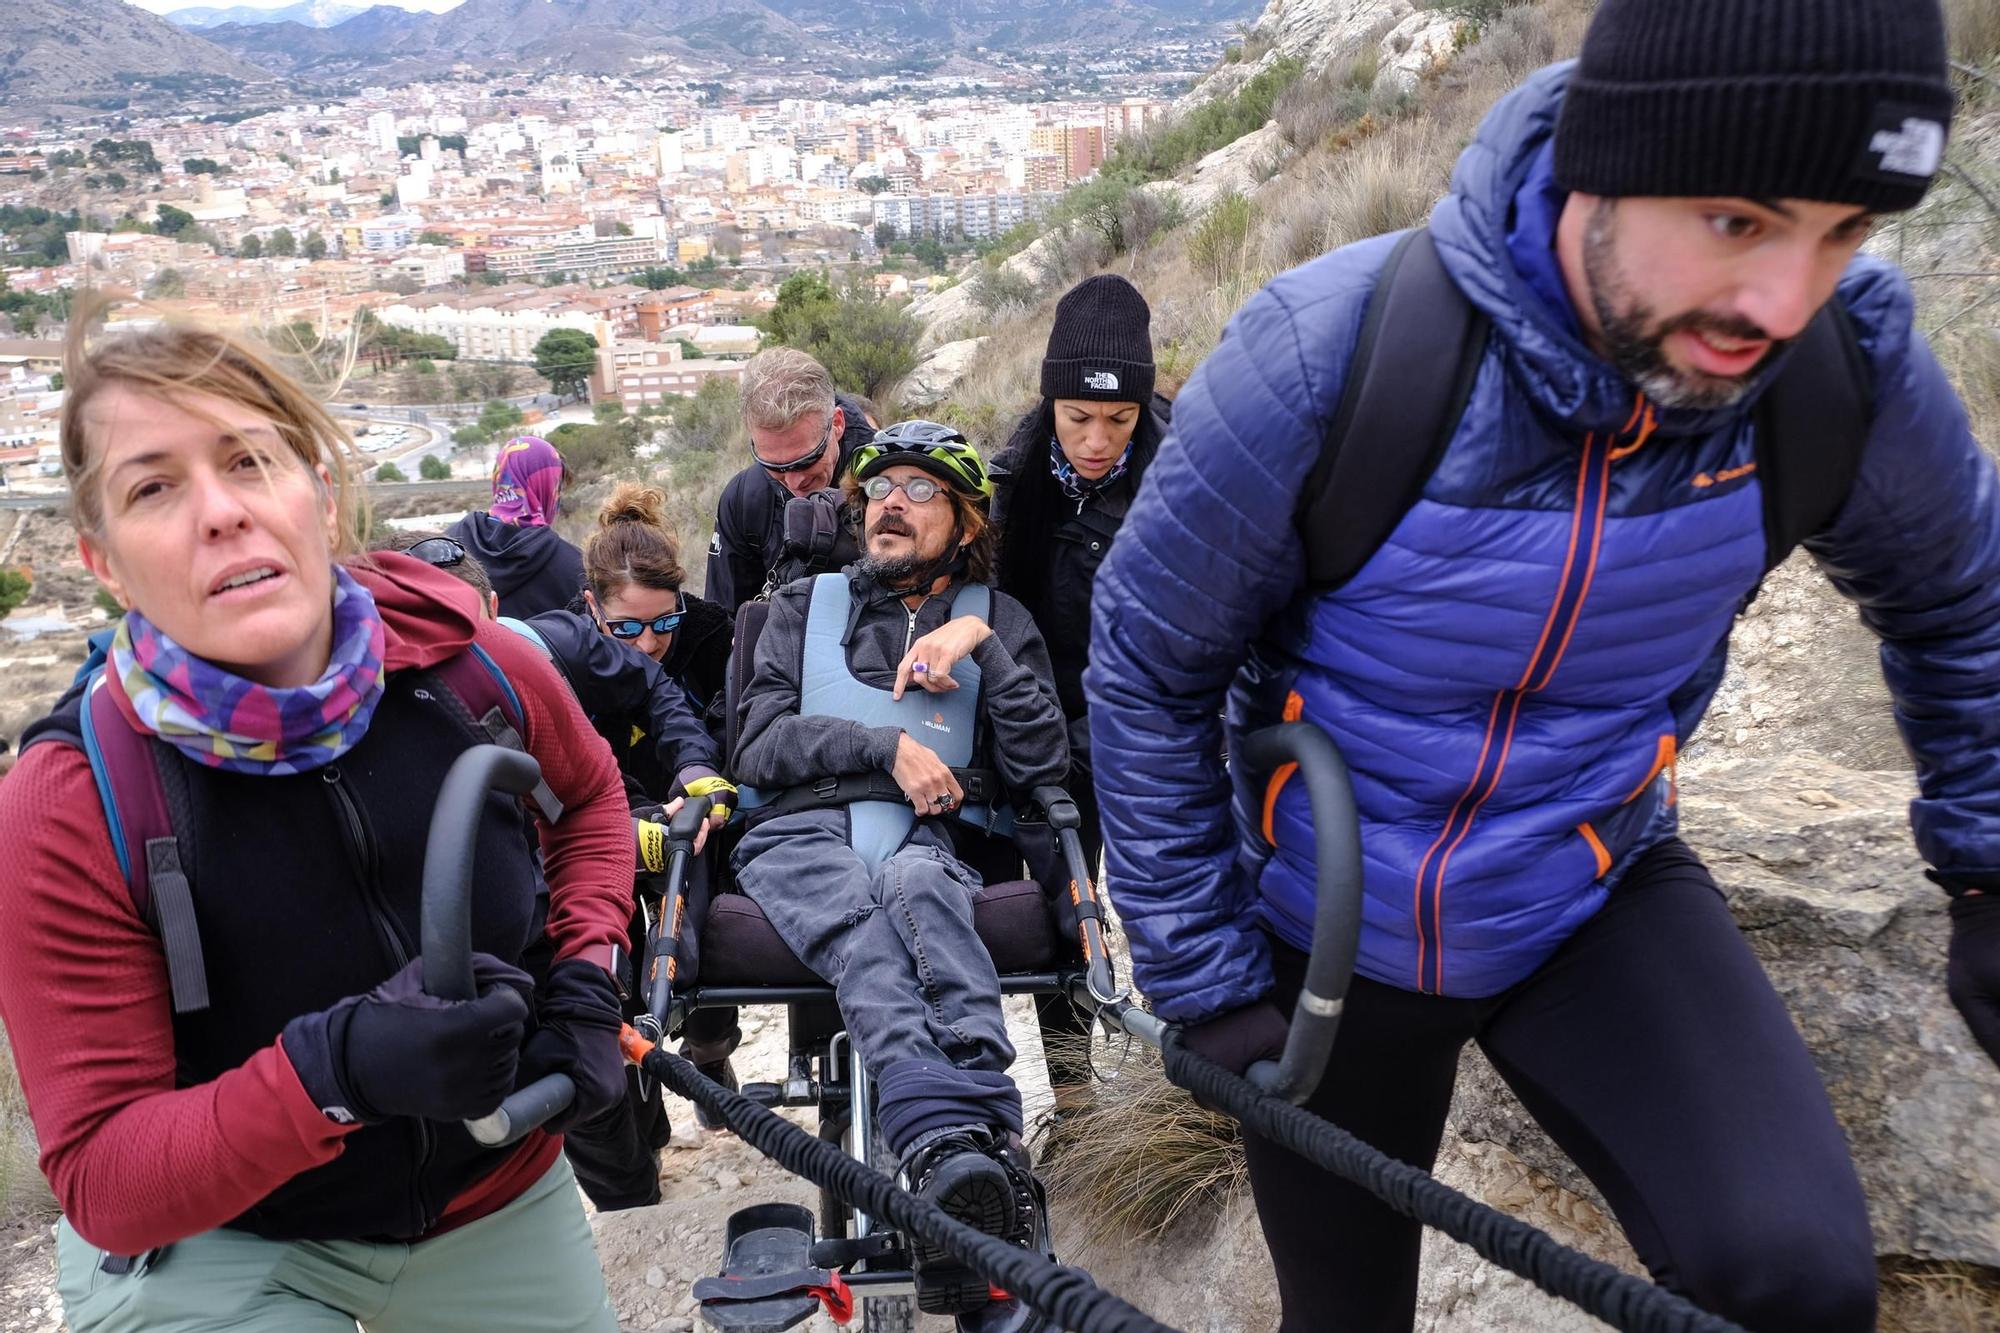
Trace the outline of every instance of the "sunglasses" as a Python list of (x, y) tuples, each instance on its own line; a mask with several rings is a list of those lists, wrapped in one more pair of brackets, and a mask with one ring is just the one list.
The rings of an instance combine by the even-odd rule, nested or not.
[(903, 490), (911, 503), (920, 505), (928, 502), (944, 489), (943, 485), (926, 477), (911, 478), (907, 481), (897, 481), (880, 475), (866, 479), (861, 486), (862, 493), (870, 500), (878, 502), (885, 501), (894, 490), (899, 488)]
[(657, 636), (663, 636), (674, 631), (686, 616), (684, 609), (649, 620), (624, 618), (601, 620), (602, 625), (611, 636), (623, 640), (636, 640), (649, 628)]
[(779, 475), (803, 471), (810, 468), (820, 460), (832, 444), (833, 436), (833, 421), (830, 415), (828, 422), (828, 433), (818, 446), (799, 458), (783, 464), (775, 464), (765, 460), (752, 451), (753, 461), (769, 473)]
[(447, 537), (437, 537), (421, 540), (405, 550), (405, 554), (435, 567), (448, 568), (461, 564), (466, 558), (466, 550), (460, 542)]

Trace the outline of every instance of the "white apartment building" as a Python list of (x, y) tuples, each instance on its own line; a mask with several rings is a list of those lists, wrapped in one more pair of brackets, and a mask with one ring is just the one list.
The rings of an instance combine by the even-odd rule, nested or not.
[(602, 346), (612, 340), (608, 323), (585, 312), (556, 312), (546, 309), (513, 309), (479, 304), (476, 297), (459, 300), (437, 299), (398, 303), (376, 312), (380, 322), (418, 334), (446, 337), (457, 346), (459, 358), (532, 364), (534, 346), (549, 332), (563, 327), (592, 334)]
[(957, 195), (879, 195), (872, 200), (872, 222), (878, 226), (887, 225), (898, 237), (959, 237), (974, 240), (996, 237), (1032, 217), (1040, 217), (1060, 195), (1054, 192), (1017, 192)]

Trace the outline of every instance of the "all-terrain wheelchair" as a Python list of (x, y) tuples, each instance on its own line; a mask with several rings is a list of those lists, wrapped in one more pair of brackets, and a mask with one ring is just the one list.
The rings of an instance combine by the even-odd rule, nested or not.
[[(643, 974), (648, 1013), (636, 1024), (651, 1041), (678, 1034), (700, 1010), (783, 1004), (788, 1016), (788, 1063), (782, 1080), (745, 1083), (742, 1094), (767, 1107), (810, 1107), (818, 1111), (818, 1136), (886, 1175), (897, 1169), (875, 1132), (871, 1079), (840, 1018), (833, 987), (802, 964), (750, 897), (730, 890), (723, 873), (722, 839), (711, 840), (707, 865), (698, 867), (692, 841), (712, 805), (706, 798), (687, 802), (669, 823), (667, 852)], [(1006, 809), (993, 774), (972, 770), (957, 772), (968, 804), (996, 811), (987, 832), (970, 834), (959, 854), (986, 880), (973, 899), (974, 927), (996, 966), (1003, 995), (1034, 995), (1088, 1012), (1120, 1000), (1091, 867), (1085, 865), (1076, 806), (1060, 788), (1038, 788), (1020, 809)], [(745, 1332), (791, 1328), (821, 1307), (805, 1275), (834, 1270), (860, 1306), (864, 1328), (889, 1333), (914, 1326), (916, 1290), (904, 1238), (824, 1193), (817, 1213), (792, 1204), (761, 1204), (740, 1211), (730, 1220), (721, 1277), (696, 1285), (703, 1318), (712, 1328)], [(834, 779), (781, 797), (793, 809), (873, 797), (901, 800), (901, 791), (875, 791), (885, 776)], [(729, 685), (732, 754), (737, 700), (746, 684), (765, 605), (752, 603), (740, 619)], [(800, 1273), (799, 1287), (738, 1300), (728, 1277), (755, 1272), (759, 1291), (770, 1291), (786, 1271)], [(1021, 877), (1022, 843), (1032, 851), (1052, 885)], [(1072, 1069), (1051, 1067), (1053, 1082), (1075, 1077)], [(693, 891), (703, 873), (714, 892)]]

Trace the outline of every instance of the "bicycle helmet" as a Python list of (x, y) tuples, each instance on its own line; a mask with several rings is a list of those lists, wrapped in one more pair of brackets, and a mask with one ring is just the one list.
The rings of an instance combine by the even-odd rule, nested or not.
[(854, 451), (850, 465), (856, 482), (897, 464), (916, 466), (963, 494), (983, 503), (994, 490), (978, 451), (957, 429), (923, 419), (897, 423), (878, 431), (870, 442)]

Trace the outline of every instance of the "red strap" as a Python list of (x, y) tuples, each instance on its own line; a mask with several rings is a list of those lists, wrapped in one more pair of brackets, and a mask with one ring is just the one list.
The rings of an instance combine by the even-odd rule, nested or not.
[(820, 1301), (828, 1316), (838, 1325), (847, 1325), (855, 1314), (855, 1300), (851, 1289), (837, 1272), (828, 1269), (829, 1284), (807, 1288), (809, 1292)]

